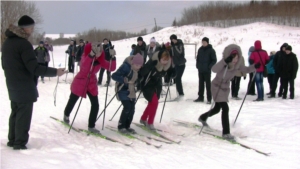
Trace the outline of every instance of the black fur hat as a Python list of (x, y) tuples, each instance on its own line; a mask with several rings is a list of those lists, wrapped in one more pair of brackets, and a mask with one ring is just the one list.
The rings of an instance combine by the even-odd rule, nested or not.
[(174, 34), (173, 33), (170, 37), (170, 40), (174, 39), (177, 40), (177, 36)]

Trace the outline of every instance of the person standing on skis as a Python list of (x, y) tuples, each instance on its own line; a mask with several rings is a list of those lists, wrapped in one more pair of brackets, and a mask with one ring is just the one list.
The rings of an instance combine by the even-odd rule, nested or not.
[(158, 105), (158, 100), (159, 100), (162, 89), (162, 77), (169, 72), (171, 72), (171, 77), (175, 77), (175, 71), (167, 71), (171, 68), (172, 62), (172, 60), (170, 54), (168, 50), (166, 50), (165, 45), (163, 45), (161, 50), (153, 54), (153, 55), (150, 60), (146, 63), (139, 73), (142, 78), (143, 76), (142, 87), (142, 91), (144, 96), (148, 102), (148, 104), (142, 116), (141, 115), (140, 123), (144, 125), (149, 129), (155, 131), (154, 125), (153, 125)]
[(96, 119), (98, 114), (99, 108), (98, 94), (98, 90), (96, 74), (100, 69), (102, 67), (113, 70), (116, 68), (116, 62), (112, 62), (111, 68), (109, 65), (109, 62), (105, 61), (105, 57), (104, 52), (100, 52), (100, 47), (96, 47), (98, 45), (89, 43), (85, 46), (83, 55), (81, 59), (80, 70), (74, 79), (71, 85), (71, 93), (67, 104), (65, 108), (63, 118), (64, 122), (68, 123), (70, 122), (69, 117), (79, 97), (87, 98), (86, 97), (87, 94), (89, 98), (91, 103), (91, 108), (89, 117), (88, 128), (89, 131), (95, 133), (100, 133), (100, 131), (95, 128)]
[(118, 131), (124, 134), (135, 134), (135, 130), (131, 128), (130, 129), (131, 122), (132, 122), (135, 110), (136, 95), (135, 88), (135, 84), (138, 78), (138, 72), (143, 65), (144, 63), (144, 58), (141, 54), (137, 53), (136, 55), (127, 57), (123, 63), (118, 69), (115, 73), (112, 74), (112, 79), (116, 81), (115, 88), (115, 92), (116, 90), (118, 100), (122, 101), (123, 109), (119, 120), (118, 127)]
[(228, 98), (230, 91), (230, 81), (236, 74), (239, 71), (246, 73), (254, 72), (258, 68), (261, 66), (260, 63), (254, 64), (248, 67), (243, 66), (242, 63), (243, 60), (241, 59), (242, 55), (241, 49), (238, 45), (233, 44), (226, 46), (223, 52), (223, 58), (216, 64), (212, 67), (212, 71), (217, 74), (213, 80), (212, 79), (211, 88), (212, 96), (215, 103), (214, 107), (211, 110), (199, 116), (198, 121), (202, 123), (203, 126), (208, 127), (207, 121), (208, 117), (210, 117), (218, 113), (222, 108), (222, 116), (223, 138), (229, 140), (234, 140), (234, 136), (230, 135), (229, 115)]

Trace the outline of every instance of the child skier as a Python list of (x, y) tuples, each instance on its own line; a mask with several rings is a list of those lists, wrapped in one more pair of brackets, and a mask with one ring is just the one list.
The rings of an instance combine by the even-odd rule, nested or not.
[(155, 131), (155, 127), (153, 125), (158, 105), (158, 100), (159, 100), (162, 89), (162, 77), (166, 75), (169, 72), (173, 78), (175, 75), (174, 71), (167, 71), (171, 68), (172, 60), (170, 54), (168, 50), (166, 50), (165, 45), (163, 45), (161, 50), (153, 54), (151, 58), (144, 66), (140, 71), (139, 73), (141, 77), (143, 77), (142, 85), (142, 89), (144, 97), (145, 97), (148, 102), (148, 104), (142, 116), (141, 115), (140, 123), (144, 125), (149, 129)]
[(230, 81), (236, 74), (239, 71), (246, 73), (254, 72), (258, 68), (261, 66), (260, 63), (254, 64), (248, 67), (246, 67), (241, 64), (242, 60), (242, 53), (240, 47), (234, 44), (231, 44), (226, 47), (223, 52), (223, 58), (216, 64), (212, 68), (212, 72), (216, 73), (216, 77), (212, 81), (211, 86), (211, 90), (213, 98), (215, 104), (213, 108), (207, 112), (201, 115), (197, 120), (203, 124), (201, 125), (208, 127), (208, 125), (206, 122), (207, 118), (219, 113), (219, 112), (222, 107), (222, 120), (223, 134), (223, 138), (229, 140), (234, 140), (234, 137), (230, 134), (229, 115), (229, 108), (227, 102), (228, 102), (228, 98), (230, 91), (229, 84), (230, 86)]
[(115, 73), (112, 74), (112, 79), (116, 81), (116, 86), (117, 98), (122, 102), (123, 108), (121, 115), (119, 120), (118, 127), (119, 132), (126, 134), (130, 133), (131, 134), (135, 134), (135, 130), (131, 128), (130, 127), (134, 115), (135, 109), (136, 94), (135, 91), (135, 83), (138, 78), (138, 72), (143, 65), (144, 61), (144, 57), (138, 53), (137, 55), (127, 57), (123, 63), (118, 69)]
[[(85, 98), (87, 94), (91, 103), (91, 108), (89, 118), (88, 127), (88, 131), (96, 133), (101, 133), (95, 127), (96, 120), (99, 109), (98, 94), (98, 90), (96, 74), (100, 69), (102, 67), (109, 69), (109, 62), (106, 62), (104, 56), (104, 52), (100, 53), (100, 48), (95, 44), (90, 43), (85, 46), (83, 55), (81, 59), (80, 70), (74, 79), (71, 85), (71, 93), (67, 104), (64, 111), (64, 119), (63, 117), (64, 122), (69, 123), (69, 116), (79, 97)], [(116, 63), (114, 60), (111, 65), (111, 71), (114, 71), (116, 67)]]

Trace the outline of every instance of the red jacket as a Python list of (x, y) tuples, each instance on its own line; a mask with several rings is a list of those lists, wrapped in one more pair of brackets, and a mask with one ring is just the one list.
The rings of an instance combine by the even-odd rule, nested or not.
[(256, 40), (254, 44), (255, 50), (251, 53), (250, 60), (253, 61), (251, 62), (255, 64), (257, 63), (261, 63), (261, 65), (257, 70), (256, 68), (256, 72), (260, 73), (263, 72), (264, 72), (265, 66), (268, 62), (269, 61), (269, 57), (266, 51), (264, 50), (262, 50), (261, 41), (257, 40), (257, 42)]
[[(97, 96), (98, 94), (98, 90), (96, 73), (100, 70), (101, 67), (105, 69), (110, 71), (114, 71), (116, 68), (116, 60), (111, 61), (111, 67), (109, 61), (105, 61), (105, 54), (103, 51), (100, 56), (101, 57), (95, 58), (94, 64), (91, 71), (91, 65), (93, 61), (94, 58), (92, 58), (88, 55), (92, 49), (91, 45), (90, 43), (85, 46), (84, 51), (80, 64), (80, 70), (76, 76), (75, 77), (71, 85), (71, 92), (76, 95), (81, 97), (86, 98), (86, 95), (87, 91), (93, 95), (93, 96)], [(90, 70), (91, 72), (89, 81), (88, 81), (88, 77)]]

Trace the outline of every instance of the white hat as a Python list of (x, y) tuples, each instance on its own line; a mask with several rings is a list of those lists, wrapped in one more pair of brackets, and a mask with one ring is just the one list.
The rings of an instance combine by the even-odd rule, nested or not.
[(150, 43), (154, 42), (155, 44), (156, 42), (156, 41), (154, 37), (153, 36), (150, 40)]

